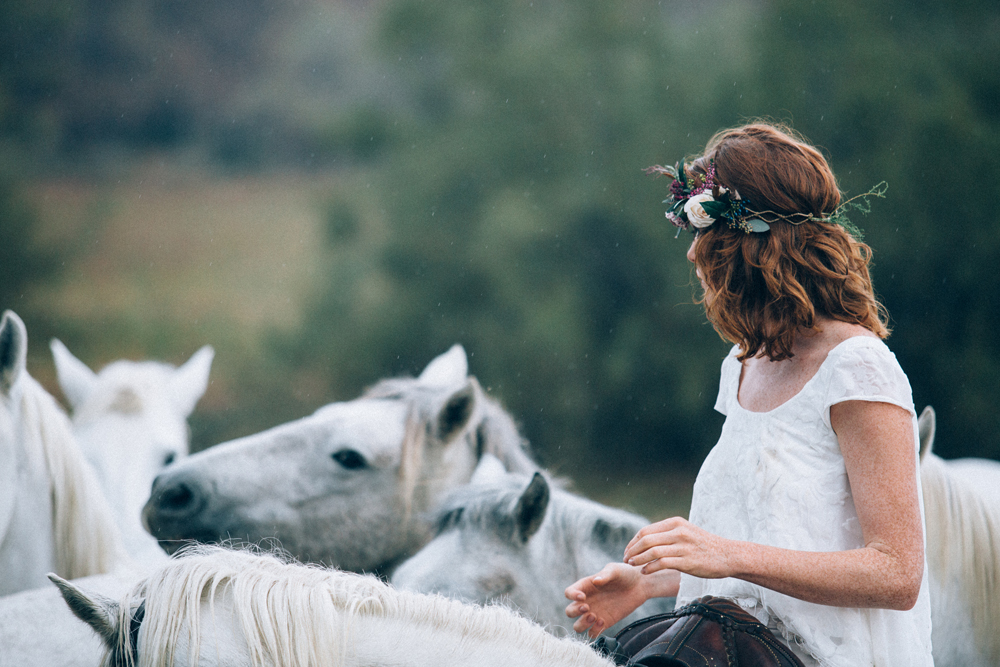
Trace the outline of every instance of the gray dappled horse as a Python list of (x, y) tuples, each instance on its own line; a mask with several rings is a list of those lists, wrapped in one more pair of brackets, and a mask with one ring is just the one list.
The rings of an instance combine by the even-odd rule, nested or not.
[[(390, 580), (394, 586), (423, 593), (436, 593), (469, 602), (484, 604), (499, 601), (511, 605), (533, 620), (560, 634), (573, 635), (573, 620), (566, 617), (563, 591), (568, 585), (601, 569), (607, 562), (620, 561), (626, 546), (638, 530), (650, 523), (644, 517), (597, 503), (552, 485), (543, 474), (507, 473), (499, 462), (485, 455), (471, 483), (450, 493), (436, 511), (436, 537), (397, 569)], [(652, 599), (607, 632), (612, 634), (634, 620), (673, 609), (674, 598)]]
[(511, 417), (469, 376), (465, 350), (457, 344), (429, 364), (418, 378), (384, 379), (355, 400), (326, 405), (312, 415), (251, 436), (220, 444), (172, 465), (157, 478), (144, 511), (144, 523), (165, 548), (172, 551), (190, 540), (206, 543), (232, 541), (275, 544), (297, 559), (354, 571), (385, 572), (420, 548), (432, 536), (423, 516), (446, 491), (468, 482), (482, 454), (494, 454), (511, 471), (526, 472), (537, 470)]

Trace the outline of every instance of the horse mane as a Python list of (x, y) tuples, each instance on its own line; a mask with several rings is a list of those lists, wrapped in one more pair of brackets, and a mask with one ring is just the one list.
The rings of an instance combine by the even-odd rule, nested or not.
[(1000, 578), (1000, 507), (992, 506), (947, 466), (945, 461), (931, 452), (929, 444), (922, 453), (920, 468), (927, 527), (939, 527), (944, 534), (927, 536), (927, 557), (943, 582), (962, 581), (967, 599), (972, 601), (973, 634), (978, 644), (987, 648), (987, 653), (995, 664), (1000, 664), (1000, 637), (996, 629), (1000, 624), (1000, 597), (995, 594)]
[[(406, 421), (402, 450), (400, 471), (402, 494), (407, 513), (412, 509), (414, 497), (423, 468), (423, 453), (427, 444), (428, 426), (435, 413), (442, 392), (440, 387), (429, 387), (412, 378), (384, 378), (364, 392), (362, 398), (403, 400), (410, 406)], [(487, 395), (475, 378), (470, 376), (469, 383), (475, 398), (476, 411), (463, 433), (456, 437), (475, 438), (475, 446), (479, 455), (488, 453), (497, 457), (508, 471), (530, 473), (540, 469), (530, 455), (528, 442), (522, 437), (514, 420), (495, 399)]]
[(74, 437), (68, 417), (50, 394), (33, 378), (25, 373), (22, 406), (23, 430), (27, 445), (42, 453), (49, 476), (52, 497), (54, 538), (58, 575), (68, 579), (110, 572), (128, 560), (118, 528), (113, 519), (110, 507), (100, 488), (96, 475), (84, 457)]
[[(559, 543), (594, 546), (613, 554), (621, 551), (639, 529), (649, 522), (642, 517), (623, 510), (606, 506), (561, 488), (546, 476), (550, 489), (550, 500), (546, 509), (546, 521), (554, 532)], [(531, 479), (528, 475), (508, 473), (487, 483), (471, 484), (457, 488), (448, 494), (433, 514), (432, 521), (438, 534), (450, 529), (470, 526), (489, 531), (503, 538), (511, 538), (515, 529), (512, 512)]]
[[(149, 667), (167, 667), (174, 662), (174, 649), (184, 627), (200, 628), (203, 602), (207, 603), (209, 618), (215, 618), (216, 601), (221, 593), (230, 594), (237, 624), (242, 630), (254, 665), (276, 664), (285, 667), (344, 666), (359, 619), (366, 618), (420, 626), (431, 642), (433, 630), (447, 631), (457, 644), (484, 640), (502, 646), (515, 644), (564, 661), (577, 650), (581, 665), (587, 657), (595, 664), (593, 651), (583, 642), (556, 638), (507, 607), (496, 605), (478, 607), (435, 595), (423, 595), (396, 589), (371, 575), (357, 574), (288, 562), (277, 554), (260, 554), (199, 545), (185, 551), (158, 572), (136, 586), (120, 603), (116, 652), (130, 664), (132, 608), (136, 598), (144, 598), (144, 615), (140, 631), (140, 664)], [(189, 643), (191, 665), (197, 665), (201, 639), (195, 631)]]

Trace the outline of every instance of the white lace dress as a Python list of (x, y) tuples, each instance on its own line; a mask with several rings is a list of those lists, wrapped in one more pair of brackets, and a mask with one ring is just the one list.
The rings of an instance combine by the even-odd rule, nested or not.
[[(797, 550), (814, 551), (850, 550), (864, 545), (839, 444), (830, 422), (830, 406), (848, 400), (887, 402), (904, 408), (912, 414), (915, 450), (919, 447), (916, 417), (908, 379), (883, 341), (872, 337), (852, 337), (832, 349), (819, 369), (798, 394), (770, 412), (748, 412), (737, 401), (741, 367), (735, 347), (723, 362), (717, 410), (727, 416), (719, 442), (705, 460), (694, 487), (690, 521), (714, 534), (733, 539)], [(926, 567), (916, 607), (908, 611), (835, 607), (805, 602), (738, 579), (702, 579), (682, 574), (677, 604), (682, 605), (706, 594), (733, 599), (768, 626), (805, 660), (826, 667), (932, 667), (929, 594)]]

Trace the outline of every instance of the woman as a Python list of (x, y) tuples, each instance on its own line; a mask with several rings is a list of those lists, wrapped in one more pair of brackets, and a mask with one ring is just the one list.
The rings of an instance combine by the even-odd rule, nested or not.
[(651, 169), (674, 177), (667, 216), (676, 226), (696, 232), (688, 254), (704, 291), (701, 302), (718, 333), (735, 345), (723, 363), (717, 409), (727, 416), (719, 442), (705, 460), (695, 484), (689, 521), (676, 516), (643, 528), (629, 543), (622, 563), (614, 563), (566, 588), (568, 616), (578, 619), (573, 627), (594, 637), (652, 597), (676, 595), (678, 607), (707, 594), (731, 599), (763, 623), (808, 665), (932, 666), (916, 418), (908, 380), (881, 339), (889, 335), (885, 310), (875, 298), (868, 271), (871, 252), (845, 217), (846, 203), (866, 211), (867, 204), (842, 202), (834, 176), (822, 155), (787, 128), (759, 123), (717, 133), (709, 142), (703, 155), (686, 166)]

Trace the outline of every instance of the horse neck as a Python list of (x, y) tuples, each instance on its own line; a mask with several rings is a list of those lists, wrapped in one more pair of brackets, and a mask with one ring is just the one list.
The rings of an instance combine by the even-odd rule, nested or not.
[(472, 637), (459, 634), (446, 627), (437, 627), (430, 623), (415, 622), (411, 619), (382, 619), (371, 617), (361, 617), (356, 622), (352, 634), (355, 638), (355, 651), (347, 661), (345, 667), (387, 667), (402, 664), (439, 667), (466, 667), (471, 664), (486, 667), (509, 667), (513, 665), (528, 667), (611, 667), (614, 663), (602, 657), (579, 640), (553, 637), (539, 626), (532, 626), (521, 632), (493, 635), (486, 633)]
[[(288, 667), (324, 664), (334, 667), (388, 667), (402, 664), (432, 667), (484, 666), (611, 667), (609, 663), (577, 639), (559, 639), (504, 607), (478, 607), (436, 596), (427, 596), (401, 591), (371, 577), (280, 563), (272, 558), (201, 546), (191, 555), (176, 560), (132, 590), (120, 607), (127, 612), (134, 597), (145, 594), (145, 618), (140, 635), (140, 660), (153, 667), (171, 664), (171, 647), (180, 646), (183, 634), (196, 653), (209, 658), (232, 638), (238, 638), (240, 657), (226, 656), (225, 664), (276, 664)], [(127, 619), (120, 617), (119, 636), (129, 631)], [(181, 665), (185, 656), (177, 653), (173, 656)], [(193, 634), (182, 629), (198, 628)]]
[[(10, 434), (10, 443), (5, 445), (5, 452), (10, 457), (0, 461), (3, 497), (0, 511), (0, 596), (46, 585), (45, 574), (56, 568), (52, 518), (52, 499), (45, 459), (40, 449), (22, 429), (16, 429)], [(19, 413), (16, 418), (23, 424), (23, 411), (19, 402), (16, 407)]]
[[(960, 600), (972, 607), (973, 633), (979, 645), (986, 647), (994, 660), (1000, 660), (1000, 636), (995, 629), (1000, 626), (1000, 596), (996, 595), (996, 587), (1000, 578), (1000, 507), (992, 506), (948, 467), (946, 462), (932, 453), (927, 453), (922, 459), (920, 468), (927, 532), (926, 552), (931, 584), (939, 590), (931, 590), (932, 599), (960, 595)], [(953, 582), (961, 582), (957, 589)]]
[[(131, 557), (140, 562), (159, 562), (166, 558), (156, 539), (149, 534), (141, 524), (140, 517), (155, 475), (156, 469), (151, 461), (153, 441), (157, 433), (167, 436), (163, 440), (174, 437), (179, 429), (157, 430), (157, 425), (145, 415), (130, 416), (111, 413), (96, 413), (85, 419), (78, 419), (78, 415), (74, 414), (73, 427), (85, 458), (92, 466), (121, 536), (124, 548)], [(177, 449), (186, 453), (188, 443), (182, 442)]]
[(72, 433), (69, 420), (50, 395), (29, 376), (23, 402), (22, 423), (26, 441), (41, 449), (48, 475), (47, 490), (52, 494), (51, 512), (57, 574), (66, 578), (74, 578), (108, 572), (127, 561), (118, 529), (113, 520), (110, 508), (100, 488), (95, 474), (83, 456)]

